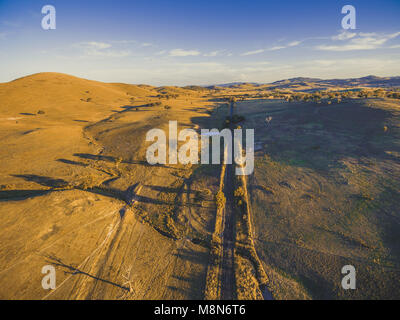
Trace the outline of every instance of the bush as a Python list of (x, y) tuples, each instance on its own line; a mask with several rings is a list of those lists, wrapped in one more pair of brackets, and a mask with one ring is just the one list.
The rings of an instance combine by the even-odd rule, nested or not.
[(196, 190), (194, 193), (194, 201), (197, 202), (201, 202), (205, 200), (206, 200), (209, 190), (207, 189), (205, 190), (201, 190), (203, 191)]
[(234, 192), (234, 196), (237, 197), (244, 197), (244, 190), (240, 185)]
[(232, 119), (232, 123), (236, 124), (237, 123), (241, 122), (245, 120), (245, 117), (240, 115), (235, 115), (237, 114), (233, 115)]
[(272, 188), (262, 185), (260, 186), (262, 190), (263, 189), (266, 193), (270, 194), (274, 194), (274, 192)]
[(117, 169), (122, 162), (124, 160), (120, 157), (117, 157), (116, 159), (115, 157), (115, 162)]
[(40, 110), (36, 113), (41, 115), (44, 114), (46, 113), (42, 110)]

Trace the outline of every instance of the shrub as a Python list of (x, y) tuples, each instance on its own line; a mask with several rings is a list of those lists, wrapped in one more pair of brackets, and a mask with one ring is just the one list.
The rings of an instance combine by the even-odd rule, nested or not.
[(266, 193), (270, 194), (274, 194), (274, 192), (272, 188), (262, 185), (261, 187)]
[(124, 160), (120, 157), (116, 158), (115, 159), (115, 163), (117, 168), (118, 168), (119, 164)]
[(232, 123), (236, 123), (234, 124), (241, 122), (245, 120), (245, 117), (240, 115), (235, 115), (237, 114), (233, 115), (232, 119)]
[(36, 113), (42, 115), (46, 113), (42, 110), (40, 110)]
[(201, 202), (206, 199), (208, 193), (206, 192), (210, 190), (201, 190), (203, 191), (196, 190), (194, 193), (194, 201), (197, 202)]
[(234, 196), (237, 197), (244, 197), (244, 190), (240, 185), (234, 192)]

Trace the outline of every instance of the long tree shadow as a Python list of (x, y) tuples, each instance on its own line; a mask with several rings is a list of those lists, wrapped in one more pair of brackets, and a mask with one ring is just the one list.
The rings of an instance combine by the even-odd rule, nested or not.
[[(58, 191), (75, 189), (93, 193), (113, 198), (124, 202), (131, 206), (135, 202), (139, 202), (160, 205), (167, 205), (176, 204), (173, 202), (168, 202), (140, 195), (135, 195), (132, 198), (132, 193), (136, 186), (136, 185), (129, 187), (124, 191), (104, 185), (89, 187), (84, 187), (80, 185), (72, 186), (66, 181), (62, 179), (57, 179), (45, 176), (31, 175), (12, 175), (12, 176), (25, 179), (26, 181), (30, 181), (55, 190), (25, 190), (12, 190), (2, 191), (0, 194), (0, 199), (8, 199), (12, 196), (16, 199), (18, 196), (27, 198), (44, 194), (53, 191)], [(197, 204), (180, 204), (183, 205), (189, 205), (194, 206)]]
[[(76, 153), (72, 156), (78, 157), (82, 159), (97, 161), (103, 161), (108, 162), (115, 163), (119, 160), (118, 157), (111, 156), (97, 155), (85, 153)], [(121, 160), (121, 163), (126, 164), (137, 164), (150, 167), (155, 167), (168, 168), (176, 170), (183, 170), (185, 169), (164, 165), (166, 164), (150, 164), (146, 161), (144, 160)], [(69, 163), (72, 164), (76, 164), (74, 163)]]
[(20, 201), (35, 197), (42, 196), (49, 193), (51, 191), (49, 190), (1, 190), (0, 193), (0, 202), (11, 201)]
[(86, 129), (88, 129), (95, 126), (99, 124), (110, 122), (111, 122), (116, 119), (121, 115), (128, 112), (141, 111), (141, 112), (146, 111), (150, 111), (148, 110), (142, 110), (148, 108), (155, 106), (154, 105), (150, 103), (150, 104), (141, 105), (137, 106), (126, 105), (119, 107), (124, 110), (113, 110), (111, 111), (115, 113), (110, 116), (106, 118), (94, 123), (87, 126)]
[(152, 190), (161, 192), (172, 193), (177, 193), (181, 191), (181, 188), (175, 188), (159, 186), (151, 185), (145, 185), (145, 187), (150, 188)]
[(106, 279), (101, 278), (94, 275), (92, 275), (73, 266), (65, 263), (60, 259), (54, 256), (49, 255), (45, 255), (46, 261), (48, 263), (59, 267), (64, 268), (64, 272), (65, 274), (78, 275), (82, 275), (87, 276), (98, 281), (100, 281), (114, 286), (119, 288), (123, 290), (129, 291), (131, 290), (127, 287), (123, 286), (119, 284)]
[(23, 178), (24, 180), (37, 183), (43, 186), (55, 188), (60, 188), (68, 186), (68, 182), (62, 179), (55, 179), (50, 177), (42, 176), (31, 174), (26, 174), (24, 175), (11, 175), (11, 176), (19, 178)]
[(80, 166), (85, 167), (89, 166), (88, 165), (84, 163), (76, 161), (65, 159), (57, 159), (56, 161), (67, 164)]
[[(203, 272), (198, 272), (194, 273), (189, 277), (185, 277), (180, 274), (173, 274), (172, 276), (176, 281), (186, 283), (181, 287), (187, 287), (187, 284), (190, 284), (188, 288), (188, 293), (191, 299), (204, 299), (204, 290), (205, 288), (207, 268), (205, 266)], [(182, 260), (183, 263), (189, 263), (193, 264), (197, 266), (202, 265), (207, 265), (208, 257), (208, 252), (203, 252), (195, 251), (185, 248), (183, 248), (173, 255)], [(199, 268), (194, 268), (197, 270)]]

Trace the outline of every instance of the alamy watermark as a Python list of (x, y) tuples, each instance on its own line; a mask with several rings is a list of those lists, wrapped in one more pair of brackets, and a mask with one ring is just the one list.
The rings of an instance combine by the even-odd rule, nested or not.
[(351, 29), (356, 29), (356, 10), (354, 6), (350, 5), (344, 5), (342, 9), (342, 14), (346, 14), (343, 18), (341, 22), (342, 28), (346, 30)]
[(43, 5), (41, 12), (46, 15), (42, 18), (41, 25), (44, 30), (55, 30), (56, 28), (56, 10), (54, 6), (50, 5), (45, 5), (44, 7)]
[(46, 290), (55, 290), (56, 288), (56, 271), (54, 266), (50, 265), (44, 265), (42, 269), (41, 273), (46, 275), (42, 278), (42, 288)]
[(348, 290), (350, 289), (355, 290), (356, 288), (356, 270), (354, 266), (350, 265), (344, 265), (341, 271), (342, 274), (346, 274), (345, 275), (342, 279), (341, 285), (344, 290)]
[[(243, 149), (243, 129), (237, 129), (233, 130), (227, 129), (220, 130), (216, 129), (201, 129), (200, 139), (198, 133), (192, 129), (184, 129), (178, 132), (177, 121), (169, 121), (168, 150), (168, 162), (167, 159), (167, 136), (163, 129), (153, 129), (147, 132), (146, 139), (147, 142), (155, 142), (147, 148), (146, 157), (149, 164), (177, 164), (178, 162), (182, 164), (210, 164), (210, 159), (212, 164), (221, 164), (221, 137), (224, 141), (223, 163), (228, 164), (232, 164), (233, 159), (237, 166), (235, 172), (236, 175), (249, 175), (253, 173), (254, 169), (254, 129), (245, 129), (245, 153)], [(178, 148), (178, 142), (186, 142)], [(211, 140), (211, 156), (210, 153), (210, 138)]]

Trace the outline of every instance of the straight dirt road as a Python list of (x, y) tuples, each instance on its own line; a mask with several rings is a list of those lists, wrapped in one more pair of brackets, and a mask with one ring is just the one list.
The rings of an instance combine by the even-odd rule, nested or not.
[[(223, 253), (221, 278), (221, 300), (232, 300), (236, 299), (235, 277), (234, 266), (234, 256), (235, 234), (235, 218), (234, 203), (233, 199), (234, 193), (233, 187), (234, 179), (234, 171), (233, 164), (227, 164), (225, 174), (224, 189), (223, 191), (226, 198), (226, 204), (223, 213)], [(230, 118), (232, 121), (234, 103), (231, 101), (229, 112)], [(232, 132), (232, 122), (229, 128)]]
[(226, 170), (225, 175), (224, 192), (226, 199), (226, 203), (223, 215), (223, 252), (221, 280), (221, 300), (232, 300), (236, 299), (234, 263), (234, 254), (235, 232), (235, 218), (234, 213), (233, 190), (233, 164), (228, 164)]

